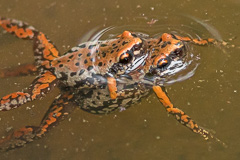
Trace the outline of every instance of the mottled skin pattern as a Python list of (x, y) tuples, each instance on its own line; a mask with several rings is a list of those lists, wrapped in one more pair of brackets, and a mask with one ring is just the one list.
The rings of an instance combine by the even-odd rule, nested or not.
[(35, 60), (35, 64), (27, 64), (8, 70), (4, 69), (0, 71), (0, 77), (3, 78), (30, 74), (39, 71), (39, 75), (25, 91), (8, 94), (0, 99), (0, 111), (7, 111), (39, 98), (48, 93), (56, 86), (60, 87), (61, 93), (52, 104), (43, 119), (39, 126), (26, 126), (17, 130), (0, 140), (0, 150), (9, 150), (21, 146), (43, 136), (51, 128), (78, 106), (85, 111), (96, 114), (106, 114), (120, 108), (125, 108), (137, 102), (143, 97), (149, 94), (152, 90), (166, 109), (168, 113), (172, 114), (180, 123), (202, 136), (206, 139), (213, 138), (211, 134), (197, 125), (191, 118), (182, 111), (173, 105), (164, 91), (161, 86), (161, 79), (169, 68), (168, 66), (178, 60), (184, 60), (185, 54), (185, 43), (190, 42), (199, 45), (206, 45), (215, 41), (212, 39), (202, 40), (165, 33), (161, 36), (157, 38), (146, 38), (136, 33), (125, 31), (120, 35), (114, 39), (102, 41), (87, 42), (79, 45), (73, 48), (60, 57), (58, 50), (46, 35), (25, 23), (16, 20), (4, 18), (0, 18), (0, 26), (8, 32), (13, 34), (19, 38), (24, 39), (32, 40)]

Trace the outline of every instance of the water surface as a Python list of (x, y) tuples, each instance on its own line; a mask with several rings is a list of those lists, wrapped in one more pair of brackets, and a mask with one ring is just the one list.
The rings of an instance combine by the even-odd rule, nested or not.
[[(168, 116), (165, 110), (154, 95), (142, 100), (140, 104), (133, 106), (125, 111), (103, 116), (92, 115), (78, 109), (67, 119), (41, 139), (29, 144), (22, 148), (7, 152), (2, 154), (1, 159), (15, 160), (32, 159), (80, 159), (91, 160), (95, 159), (116, 160), (136, 159), (140, 160), (171, 159), (183, 160), (200, 159), (223, 160), (227, 159), (236, 160), (240, 158), (240, 142), (239, 138), (240, 132), (240, 101), (239, 97), (240, 87), (239, 83), (240, 79), (240, 59), (239, 50), (240, 42), (239, 38), (240, 6), (239, 0), (232, 0), (228, 1), (222, 0), (206, 0), (198, 1), (184, 0), (180, 1), (176, 0), (169, 1), (159, 0), (138, 1), (116, 0), (79, 0), (67, 1), (61, 0), (55, 1), (43, 0), (39, 1), (23, 0), (14, 0), (8, 1), (0, 0), (0, 15), (25, 21), (48, 35), (62, 53), (82, 41), (82, 37), (93, 30), (99, 31), (110, 26), (118, 27), (116, 33), (129, 29), (133, 31), (143, 32), (153, 36), (161, 32), (181, 31), (196, 36), (221, 38), (227, 41), (232, 38), (237, 37), (230, 43), (236, 47), (223, 47), (211, 46), (205, 47), (193, 46), (195, 54), (200, 54), (199, 65), (194, 76), (186, 80), (172, 84), (166, 87), (169, 95), (174, 104), (185, 111), (200, 125), (214, 132), (217, 137), (227, 144), (228, 148), (223, 147), (217, 143), (204, 141), (203, 138), (178, 124), (172, 116)], [(6, 131), (12, 128), (19, 128), (26, 125), (38, 125), (41, 119), (51, 103), (58, 94), (58, 88), (51, 93), (46, 98), (29, 103), (15, 110), (1, 113), (0, 130), (0, 135), (7, 135)], [(33, 61), (32, 46), (31, 42), (17, 39), (11, 35), (1, 34), (0, 39), (0, 64), (0, 68), (15, 66), (21, 63), (29, 63)], [(28, 86), (35, 76), (28, 76), (4, 79), (0, 79), (0, 97)], [(146, 23), (152, 20), (159, 20), (151, 26)], [(213, 31), (206, 28), (213, 27)], [(207, 27), (201, 24), (207, 24)]]

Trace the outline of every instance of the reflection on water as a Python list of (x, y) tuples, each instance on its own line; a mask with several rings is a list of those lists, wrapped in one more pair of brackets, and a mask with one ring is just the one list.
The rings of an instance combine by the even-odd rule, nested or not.
[[(181, 160), (196, 159), (239, 159), (240, 155), (239, 149), (240, 143), (238, 136), (240, 132), (239, 113), (239, 93), (240, 89), (239, 82), (240, 73), (239, 66), (240, 62), (239, 49), (240, 42), (237, 38), (233, 43), (236, 48), (225, 48), (226, 53), (222, 53), (222, 49), (214, 46), (202, 47), (190, 45), (189, 59), (193, 61), (183, 70), (167, 81), (170, 85), (166, 88), (171, 99), (177, 106), (185, 111), (201, 125), (216, 133), (216, 136), (228, 145), (226, 149), (213, 142), (206, 142), (201, 138), (175, 122), (174, 118), (166, 115), (165, 111), (153, 95), (127, 110), (122, 112), (104, 116), (91, 115), (80, 110), (76, 110), (69, 119), (64, 121), (43, 138), (32, 143), (23, 148), (2, 154), (1, 159), (110, 159), (177, 159)], [(101, 39), (111, 38), (126, 30), (143, 33), (153, 37), (165, 32), (170, 33), (175, 32), (182, 35), (205, 38), (211, 37), (226, 40), (240, 34), (238, 25), (240, 12), (237, 1), (189, 1), (157, 1), (153, 0), (147, 1), (112, 1), (106, 0), (100, 1), (76, 1), (68, 2), (60, 0), (56, 1), (41, 0), (41, 2), (29, 1), (25, 3), (18, 1), (1, 1), (0, 6), (0, 15), (23, 20), (47, 34), (63, 53), (78, 43), (86, 40), (108, 26), (114, 26), (101, 35)], [(13, 111), (1, 113), (1, 126), (0, 135), (6, 135), (6, 128), (18, 128), (24, 125), (37, 125), (58, 92), (57, 90), (42, 100), (31, 103)], [(19, 63), (32, 62), (32, 49), (31, 42), (22, 41), (2, 33), (0, 37), (1, 54), (0, 67), (13, 66)], [(1, 96), (28, 86), (35, 77), (0, 79)], [(152, 19), (157, 19), (156, 24), (146, 25)], [(98, 38), (93, 36), (93, 40)]]
[[(168, 26), (170, 25), (163, 25), (156, 23), (154, 23), (156, 24), (149, 29), (147, 25), (148, 24), (142, 25), (134, 25), (114, 26), (108, 27), (103, 29), (97, 32), (97, 28), (92, 28), (94, 29), (90, 30), (82, 37), (81, 38), (79, 42), (82, 43), (87, 41), (91, 41), (93, 42), (101, 40), (110, 39), (114, 39), (119, 35), (125, 30), (134, 31), (135, 34), (144, 39), (153, 38), (159, 38), (165, 31), (166, 33), (166, 28), (171, 28), (169, 32), (177, 35), (186, 36), (193, 38), (196, 37), (196, 36), (200, 38), (201, 37), (197, 35), (193, 35), (194, 33), (189, 32), (193, 30), (194, 29), (189, 26), (185, 25), (180, 27), (176, 25)], [(197, 53), (194, 52), (193, 48), (189, 46), (190, 45), (186, 43), (185, 49), (186, 55), (183, 59), (175, 60), (168, 67), (168, 69), (161, 74), (162, 80), (161, 80), (163, 85), (172, 84), (176, 82), (185, 80), (193, 76), (199, 64), (197, 61), (201, 58), (200, 57)], [(205, 30), (210, 30), (212, 34), (212, 32), (217, 33), (212, 27), (210, 27), (205, 23), (203, 23), (205, 28)], [(137, 31), (145, 31), (152, 32), (153, 29), (156, 33), (153, 35), (149, 35), (146, 33)], [(200, 23), (200, 20), (197, 19), (193, 17), (190, 17), (196, 21), (196, 22)], [(211, 37), (216, 37), (213, 35), (211, 35)], [(221, 35), (217, 35), (218, 37)], [(115, 34), (110, 34), (113, 33)]]

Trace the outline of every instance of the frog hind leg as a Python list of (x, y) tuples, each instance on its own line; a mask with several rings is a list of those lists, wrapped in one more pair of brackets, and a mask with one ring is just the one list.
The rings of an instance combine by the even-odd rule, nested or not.
[[(0, 25), (3, 29), (9, 33), (13, 34), (19, 38), (24, 39), (32, 40), (36, 35), (36, 34), (38, 31), (33, 27), (23, 22), (17, 20), (0, 17)], [(37, 69), (35, 65), (33, 64), (25, 64), (9, 69), (1, 69), (0, 72), (0, 78), (15, 77), (15, 76), (28, 75), (33, 73), (37, 71)]]
[(52, 104), (49, 109), (46, 113), (39, 126), (26, 126), (16, 130), (4, 138), (0, 140), (0, 150), (5, 151), (24, 146), (25, 144), (33, 141), (33, 140), (41, 138), (44, 135), (53, 127), (54, 127), (62, 120), (68, 115), (76, 108), (76, 104), (71, 101), (73, 99), (73, 95), (67, 93), (63, 93), (65, 94), (59, 96)]
[[(50, 67), (50, 62), (54, 59), (58, 57), (59, 52), (49, 39), (41, 32), (37, 31), (34, 27), (30, 26), (26, 23), (17, 20), (4, 18), (0, 17), (0, 26), (8, 32), (13, 34), (19, 38), (24, 39), (28, 39), (33, 40), (33, 44), (35, 59), (37, 63), (37, 67), (40, 67), (41, 74), (35, 79), (26, 92), (15, 92), (1, 98), (0, 101), (0, 111), (4, 111), (9, 110), (13, 108), (16, 108), (21, 105), (25, 103), (36, 99), (42, 96), (50, 91), (57, 84), (57, 80), (55, 75), (50, 71), (54, 70)], [(26, 71), (26, 66), (25, 69)]]
[(0, 17), (0, 25), (3, 29), (9, 33), (13, 34), (19, 38), (24, 39), (30, 39), (32, 40), (35, 35), (38, 31), (33, 27), (28, 25), (28, 24), (21, 21), (20, 21), (13, 19), (6, 18), (2, 17)]
[(48, 38), (46, 35), (41, 32), (40, 32), (33, 27), (24, 22), (13, 19), (11, 19), (0, 17), (0, 26), (6, 31), (13, 34), (19, 38), (22, 39), (33, 40), (33, 45), (34, 55), (37, 67), (43, 67), (49, 69), (50, 67), (50, 62), (54, 59), (58, 57), (59, 57), (59, 52), (57, 48), (54, 45)]
[(7, 111), (18, 107), (26, 103), (34, 100), (43, 96), (48, 93), (57, 85), (58, 81), (53, 73), (49, 71), (45, 71), (37, 77), (26, 91), (22, 92), (16, 92), (9, 94), (5, 96), (0, 99), (0, 111)]
[(7, 78), (12, 77), (23, 76), (32, 75), (37, 72), (37, 67), (33, 64), (23, 64), (12, 68), (8, 68), (0, 69), (0, 78)]

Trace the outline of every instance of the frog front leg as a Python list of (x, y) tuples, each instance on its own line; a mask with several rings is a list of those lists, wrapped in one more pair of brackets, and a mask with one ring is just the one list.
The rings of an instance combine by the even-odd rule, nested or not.
[(55, 126), (75, 109), (76, 104), (71, 102), (73, 95), (72, 95), (68, 93), (64, 93), (64, 94), (58, 97), (52, 104), (49, 109), (46, 113), (39, 126), (26, 126), (16, 130), (4, 138), (0, 140), (0, 150), (4, 150), (5, 151), (13, 149), (17, 147), (21, 147), (35, 139), (39, 139), (53, 127)]
[(18, 107), (26, 103), (34, 100), (41, 97), (49, 92), (55, 86), (56, 86), (58, 81), (53, 73), (49, 71), (46, 71), (41, 74), (41, 75), (37, 77), (26, 91), (22, 92), (16, 92), (9, 94), (5, 96), (0, 99), (0, 111), (7, 111)]
[(204, 139), (208, 140), (209, 138), (213, 138), (213, 135), (206, 130), (197, 125), (197, 123), (192, 120), (186, 113), (181, 110), (177, 108), (172, 104), (170, 100), (166, 94), (162, 89), (160, 86), (153, 86), (153, 90), (157, 96), (160, 101), (163, 105), (168, 113), (172, 114), (179, 122), (196, 133), (199, 134), (204, 137)]
[(197, 45), (208, 45), (209, 43), (213, 43), (217, 42), (215, 39), (211, 38), (205, 39), (197, 38), (183, 37), (173, 34), (172, 35), (174, 39), (175, 37), (175, 39), (187, 42), (191, 42)]
[(117, 97), (117, 83), (115, 78), (113, 77), (107, 77), (107, 82), (108, 86), (109, 94), (111, 98), (112, 99), (116, 99)]

